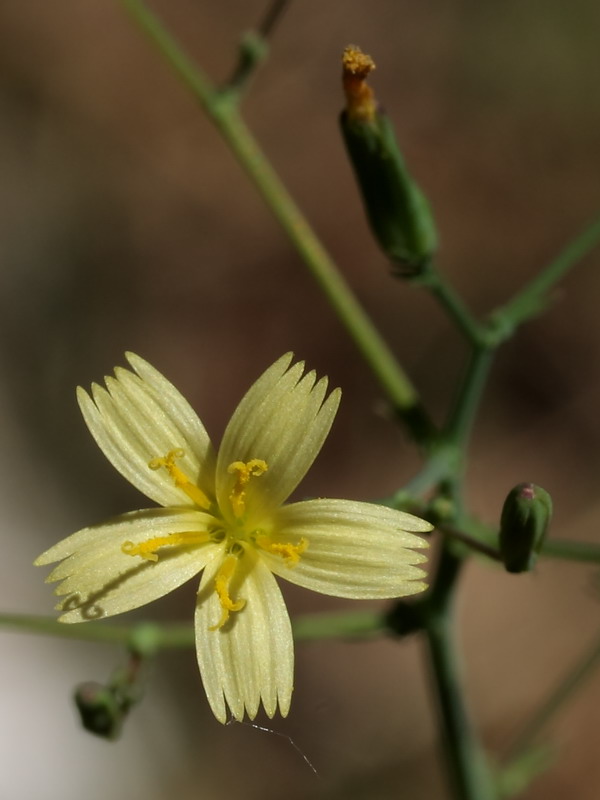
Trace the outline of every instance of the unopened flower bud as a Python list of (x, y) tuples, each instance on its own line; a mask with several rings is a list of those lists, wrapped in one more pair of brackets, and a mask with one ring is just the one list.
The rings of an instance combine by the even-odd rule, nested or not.
[(90, 732), (107, 739), (117, 739), (121, 730), (123, 719), (123, 710), (119, 701), (114, 692), (111, 688), (95, 682), (88, 682), (78, 686), (75, 692), (75, 700), (80, 716), (83, 727)]
[(516, 486), (509, 492), (502, 509), (499, 540), (501, 557), (507, 571), (514, 573), (532, 570), (542, 546), (552, 515), (552, 501), (548, 492), (532, 483), (523, 483)]
[(397, 144), (392, 122), (378, 104), (372, 90), (366, 82), (366, 78), (375, 67), (373, 60), (354, 46), (348, 46), (343, 54), (343, 83), (347, 104), (339, 120), (348, 154), (360, 188), (366, 212), (373, 234), (387, 257), (397, 265), (399, 274), (413, 277), (421, 274), (430, 262), (436, 248), (437, 236), (433, 217), (426, 198), (409, 174)]

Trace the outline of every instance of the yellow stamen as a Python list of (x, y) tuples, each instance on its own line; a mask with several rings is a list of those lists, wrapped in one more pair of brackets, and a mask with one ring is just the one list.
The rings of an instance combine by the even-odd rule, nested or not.
[(255, 540), (257, 545), (268, 552), (282, 556), (286, 566), (291, 568), (299, 562), (301, 555), (305, 552), (309, 545), (309, 541), (303, 536), (297, 546), (290, 543), (280, 543), (272, 542), (269, 536), (265, 535), (260, 535)]
[(229, 499), (236, 517), (240, 516), (245, 512), (246, 487), (252, 477), (258, 477), (268, 470), (268, 465), (263, 459), (252, 459), (247, 462), (237, 461), (230, 464), (227, 470), (229, 474), (237, 473), (235, 484), (229, 495)]
[(223, 627), (228, 620), (231, 612), (237, 612), (244, 608), (246, 601), (242, 599), (235, 602), (231, 599), (229, 592), (229, 587), (236, 570), (239, 560), (234, 554), (229, 554), (224, 559), (219, 569), (215, 578), (215, 590), (218, 596), (221, 607), (221, 617), (217, 624), (209, 627), (209, 631), (215, 631)]
[(193, 532), (188, 532), (176, 533), (161, 537), (157, 537), (135, 544), (131, 541), (127, 541), (122, 544), (121, 549), (124, 554), (132, 556), (138, 555), (147, 560), (154, 562), (158, 562), (157, 550), (164, 547), (172, 547), (193, 545), (206, 543), (212, 540), (211, 534), (207, 532)]
[(183, 449), (179, 448), (170, 451), (166, 456), (154, 458), (148, 463), (148, 467), (153, 470), (157, 470), (164, 466), (177, 487), (183, 490), (185, 494), (193, 500), (196, 505), (204, 509), (209, 509), (211, 504), (204, 492), (190, 480), (186, 474), (178, 467), (174, 463), (176, 459), (182, 458), (185, 454)]

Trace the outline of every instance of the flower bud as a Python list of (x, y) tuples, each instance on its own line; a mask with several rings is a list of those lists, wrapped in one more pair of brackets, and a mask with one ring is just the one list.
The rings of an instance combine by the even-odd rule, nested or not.
[(89, 682), (79, 685), (75, 692), (75, 702), (79, 712), (82, 724), (87, 731), (107, 739), (117, 739), (120, 733), (124, 716), (122, 707), (117, 696), (111, 688), (95, 682)]
[(552, 515), (552, 503), (550, 495), (542, 488), (531, 483), (523, 483), (516, 486), (509, 492), (502, 509), (499, 540), (501, 557), (507, 571), (514, 573), (532, 570), (542, 546)]
[(427, 200), (409, 174), (397, 144), (392, 122), (378, 104), (372, 90), (366, 83), (367, 76), (376, 67), (371, 58), (356, 47), (348, 46), (343, 54), (343, 83), (347, 104), (339, 119), (346, 147), (361, 193), (366, 213), (373, 233), (383, 251), (398, 267), (398, 274), (410, 277), (422, 274), (430, 262), (436, 248), (437, 236), (434, 221)]

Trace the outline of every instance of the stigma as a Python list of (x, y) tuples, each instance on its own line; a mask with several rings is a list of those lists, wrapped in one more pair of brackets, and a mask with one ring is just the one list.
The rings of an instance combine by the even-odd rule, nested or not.
[(150, 460), (148, 467), (154, 471), (165, 468), (177, 488), (179, 488), (199, 507), (205, 510), (209, 510), (211, 503), (206, 495), (175, 463), (176, 460), (184, 457), (185, 452), (181, 447), (170, 451), (163, 457), (157, 457)]
[(237, 461), (231, 463), (227, 469), (227, 473), (236, 475), (235, 483), (229, 495), (229, 499), (235, 516), (239, 518), (243, 515), (246, 509), (246, 488), (251, 478), (263, 475), (268, 469), (267, 462), (261, 459), (252, 459), (247, 462)]

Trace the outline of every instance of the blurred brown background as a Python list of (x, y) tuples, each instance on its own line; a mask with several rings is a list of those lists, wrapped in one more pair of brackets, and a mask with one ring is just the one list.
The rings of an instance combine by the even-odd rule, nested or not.
[[(251, 381), (282, 352), (291, 349), (344, 389), (343, 407), (324, 451), (301, 491), (362, 499), (384, 495), (409, 478), (419, 461), (407, 440), (387, 421), (377, 386), (285, 238), (197, 105), (125, 17), (116, 0), (5, 0), (0, 7), (0, 396), (2, 535), (1, 609), (50, 614), (52, 592), (30, 562), (41, 551), (76, 528), (146, 503), (103, 459), (80, 420), (72, 389), (107, 374), (129, 348), (147, 357), (187, 395), (217, 440), (234, 406)], [(429, 298), (390, 278), (386, 263), (371, 241), (338, 133), (340, 51), (355, 42), (378, 61), (373, 84), (394, 120), (411, 169), (431, 198), (441, 233), (441, 264), (473, 309), (482, 313), (508, 297), (593, 217), (600, 206), (600, 114), (598, 91), (600, 6), (593, 0), (408, 2), (404, 0), (295, 1), (276, 32), (270, 59), (257, 77), (244, 109), (253, 130), (360, 297), (440, 419), (465, 360), (463, 342)], [(435, 720), (420, 643), (304, 644), (297, 647), (296, 692), (290, 717), (268, 725), (291, 738), (318, 770), (317, 778), (286, 739), (245, 726), (220, 727), (208, 711), (192, 652), (162, 654), (156, 662), (146, 700), (130, 720), (119, 744), (107, 744), (81, 732), (68, 698), (74, 685), (85, 679), (105, 680), (121, 655), (117, 648), (2, 633), (0, 796), (12, 800), (216, 798), (446, 798), (436, 745)], [(529, 324), (499, 357), (474, 438), (468, 489), (476, 512), (494, 521), (509, 487), (531, 479), (553, 492), (556, 536), (598, 541), (600, 522), (598, 252), (565, 280), (551, 312)], [(471, 700), (486, 743), (500, 753), (547, 690), (596, 633), (600, 619), (597, 569), (544, 561), (532, 576), (514, 577), (474, 560), (461, 586), (462, 629)], [(526, 795), (531, 798), (597, 798), (600, 792), (599, 729), (600, 679), (592, 679), (549, 731), (562, 756)], [(229, 76), (239, 35), (260, 19), (265, 0), (154, 0), (152, 6), (217, 81)], [(194, 583), (139, 613), (138, 618), (191, 620)], [(284, 587), (292, 612), (344, 607), (341, 602)]]

